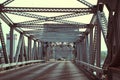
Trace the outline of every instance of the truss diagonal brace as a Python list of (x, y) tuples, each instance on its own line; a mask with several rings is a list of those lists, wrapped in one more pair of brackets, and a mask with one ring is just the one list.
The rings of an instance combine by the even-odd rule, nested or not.
[[(35, 23), (41, 23), (41, 22), (45, 22), (45, 19), (47, 19), (52, 17), (46, 17), (46, 16), (36, 15), (36, 14), (25, 13), (25, 12), (22, 12), (22, 13), (21, 12), (7, 12), (12, 14), (15, 14), (15, 15), (26, 16), (26, 17), (37, 18), (37, 19), (42, 19), (42, 20), (30, 20), (30, 21), (21, 22), (19, 24), (35, 24)], [(69, 21), (69, 20), (59, 20), (60, 19), (70, 18), (71, 17), (79, 16), (84, 14), (90, 14), (90, 12), (76, 13), (76, 15), (73, 15), (73, 14), (68, 14), (68, 15), (61, 15), (61, 17), (60, 16), (55, 16), (58, 17), (57, 19), (54, 19), (55, 22), (59, 22), (59, 23), (66, 23), (66, 24), (79, 24), (80, 25), (84, 23), (80, 23), (80, 22)], [(69, 15), (69, 16), (68, 15)], [(64, 17), (63, 17), (64, 16)], [(66, 16), (67, 16), (67, 17)], [(62, 18), (61, 18), (62, 17)], [(53, 21), (53, 20), (52, 21)]]
[(19, 54), (20, 54), (20, 50), (22, 46), (23, 40), (24, 38), (22, 34), (20, 34), (20, 36), (17, 48), (15, 56), (15, 62), (18, 62)]
[[(55, 22), (66, 24), (76, 24), (81, 25), (85, 23), (76, 22), (74, 21), (64, 20), (55, 20)], [(18, 24), (33, 24), (37, 23), (46, 22), (42, 20), (30, 20), (32, 21), (28, 21), (17, 23)]]
[(1, 4), (4, 6), (5, 6), (9, 4), (15, 0), (7, 0)]
[(78, 1), (89, 7), (93, 7), (93, 5), (85, 0), (76, 0)]
[(6, 12), (8, 13), (22, 16), (34, 18), (40, 19), (38, 20), (34, 20), (23, 22), (20, 23), (23, 24), (29, 23), (30, 24), (35, 23), (39, 23), (47, 21), (51, 21), (64, 22), (59, 20), (64, 19), (74, 17), (86, 15), (90, 14), (90, 12), (86, 12), (76, 13), (63, 15), (52, 17), (47, 17), (39, 15), (32, 14), (23, 12), (22, 13), (20, 12)]
[(28, 17), (33, 18), (41, 19), (45, 19), (47, 17), (45, 16), (44, 16), (33, 14), (28, 13), (24, 12), (10, 12), (8, 11), (7, 13), (16, 15)]
[(36, 18), (40, 20), (48, 21), (52, 21), (56, 20), (69, 18), (74, 17), (86, 15), (91, 13), (92, 12), (87, 12), (75, 13), (62, 15), (59, 16), (49, 17), (38, 15), (28, 13), (22, 12), (23, 13), (19, 12), (6, 12), (8, 13), (18, 15), (27, 17)]
[(97, 14), (99, 26), (100, 26), (102, 31), (105, 42), (107, 45), (106, 35), (107, 37), (107, 30), (108, 22), (104, 13), (105, 12), (99, 12), (98, 10)]

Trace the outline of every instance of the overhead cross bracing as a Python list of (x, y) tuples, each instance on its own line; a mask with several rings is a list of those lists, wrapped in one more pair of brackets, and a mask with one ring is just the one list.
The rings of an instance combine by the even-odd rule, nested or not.
[[(119, 80), (120, 66), (120, 52), (119, 48), (120, 44), (119, 38), (120, 32), (119, 28), (120, 26), (120, 15), (119, 17), (120, 9), (120, 0), (51, 0), (53, 1), (47, 0), (34, 0), (36, 1), (30, 0), (0, 0), (0, 19), (7, 24), (10, 28), (10, 55), (8, 56), (7, 54), (3, 31), (0, 25), (0, 38), (2, 47), (5, 64), (15, 62), (15, 64), (21, 65), (23, 63), (19, 63), (19, 61), (22, 62), (27, 61), (31, 63), (38, 62), (37, 60), (42, 59), (43, 61), (43, 59), (47, 61), (49, 60), (49, 55), (51, 51), (46, 50), (51, 47), (53, 48), (57, 47), (59, 48), (53, 51), (53, 52), (57, 50), (61, 51), (59, 52), (66, 51), (70, 51), (66, 49), (71, 47), (74, 51), (71, 50), (74, 55), (74, 61), (77, 66), (86, 73), (91, 80), (101, 80), (99, 79), (105, 80), (103, 79), (110, 80)], [(14, 39), (13, 35), (15, 29), (20, 35), (16, 52), (15, 51), (15, 56), (13, 56), (13, 39)], [(26, 47), (26, 41), (25, 36), (27, 36), (28, 41), (27, 46), (29, 47)], [(107, 48), (105, 53), (101, 52), (103, 48)], [(105, 56), (104, 60), (102, 60), (103, 55), (104, 56)], [(13, 67), (12, 63), (9, 67)], [(64, 45), (66, 48), (63, 50)], [(104, 45), (101, 43), (105, 43)], [(8, 68), (4, 66), (3, 66), (3, 67)], [(26, 78), (25, 74), (24, 77)]]
[[(13, 16), (14, 14), (17, 18), (17, 16), (23, 18), (23, 17), (28, 18), (27, 21), (13, 22), (13, 24), (12, 26), (17, 29), (20, 29), (21, 32), (21, 29), (23, 33), (28, 35), (28, 37), (29, 35), (30, 37), (32, 33), (34, 34), (38, 32), (40, 33), (40, 36), (40, 37), (37, 34), (37, 36), (33, 35), (31, 36), (35, 38), (37, 39), (40, 39), (41, 36), (42, 38), (42, 33), (44, 38), (45, 37), (44, 34), (47, 33), (48, 33), (49, 39), (51, 35), (52, 37), (53, 35), (53, 34), (57, 34), (55, 35), (54, 35), (54, 39), (56, 36), (57, 42), (58, 38), (57, 39), (58, 35), (63, 42), (65, 41), (61, 39), (63, 39), (66, 38), (65, 40), (75, 42), (75, 41), (81, 37), (77, 36), (81, 34), (80, 29), (83, 28), (91, 28), (94, 26), (88, 23), (83, 23), (79, 21), (74, 21), (68, 20), (74, 18), (81, 16), (88, 15), (92, 14), (96, 12), (96, 8), (97, 8), (96, 6), (92, 6), (87, 8), (88, 7), (84, 8), (77, 8), (79, 7), (74, 8), (68, 7), (56, 8), (52, 7), (54, 8), (41, 7), (37, 6), (38, 7), (9, 7), (9, 3), (6, 7), (4, 3), (0, 5), (1, 9), (0, 10), (1, 12), (6, 14), (7, 17), (8, 15), (8, 17), (12, 15)], [(41, 13), (50, 13), (49, 15), (53, 13), (53, 14), (60, 13), (62, 14), (58, 15), (54, 16), (55, 15), (50, 16), (50, 17), (38, 14), (38, 12)], [(72, 33), (77, 35), (75, 37), (71, 36), (71, 38), (67, 38), (68, 37), (67, 36), (71, 35), (67, 33)], [(11, 5), (12, 3), (12, 1), (8, 1), (8, 2), (6, 1), (7, 4), (9, 2)], [(57, 29), (62, 29), (60, 28), (64, 29), (63, 31), (61, 30), (58, 31)], [(41, 30), (34, 30), (35, 28)], [(30, 33), (29, 29), (31, 29), (31, 31)], [(73, 29), (77, 29), (77, 31), (75, 30)], [(36, 37), (38, 37), (40, 38), (36, 38)], [(49, 40), (48, 38), (47, 42)], [(52, 40), (53, 38), (51, 38), (51, 39)], [(14, 1), (13, 2), (14, 4)], [(28, 29), (28, 32), (27, 30)], [(72, 31), (69, 31), (70, 30)], [(60, 34), (62, 35), (59, 35)], [(65, 36), (62, 36), (63, 35)]]

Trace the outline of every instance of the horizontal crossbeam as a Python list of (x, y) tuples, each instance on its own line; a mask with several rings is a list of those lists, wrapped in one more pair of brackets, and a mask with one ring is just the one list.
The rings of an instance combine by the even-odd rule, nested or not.
[(84, 12), (78, 13), (66, 14), (52, 17), (48, 17), (39, 15), (33, 14), (22, 12), (23, 13), (19, 12), (6, 12), (8, 13), (17, 15), (22, 16), (33, 18), (36, 18), (40, 20), (51, 21), (63, 19), (74, 17), (86, 15), (90, 14), (92, 12)]
[(0, 12), (63, 12), (61, 13), (66, 12), (93, 12), (96, 10), (93, 8), (49, 8), (35, 7), (1, 7)]
[(72, 34), (84, 34), (86, 32), (73, 31), (50, 31), (52, 32), (48, 31), (50, 32), (46, 31), (34, 30), (30, 30), (32, 31), (24, 31), (25, 34), (38, 34), (51, 33), (57, 34), (61, 33)]
[[(44, 34), (46, 33), (42, 34), (32, 34), (29, 36), (33, 36), (40, 37), (38, 36), (44, 37), (42, 36), (47, 37), (51, 37), (49, 36), (53, 37), (61, 35), (59, 34), (52, 34), (54, 35), (50, 34)], [(75, 36), (80, 37), (84, 35), (80, 34), (76, 35), (72, 34), (68, 35), (70, 34), (65, 34), (66, 36), (71, 37), (77, 37)]]
[(90, 14), (90, 12), (86, 12), (76, 13), (63, 15), (51, 17), (42, 16), (40, 15), (34, 14), (23, 12), (6, 12), (8, 13), (17, 15), (22, 16), (33, 18), (39, 19), (37, 20), (32, 20), (28, 21), (20, 22), (20, 24), (32, 24), (39, 23), (47, 21), (53, 21), (61, 23), (72, 24), (83, 24), (83, 23), (71, 21), (65, 20), (60, 20), (63, 19), (74, 17), (85, 15)]
[[(82, 24), (84, 25), (80, 24), (82, 25), (72, 24), (14, 24), (15, 27), (26, 28), (32, 28), (33, 26), (34, 30), (36, 28), (74, 28), (72, 29), (80, 28), (90, 28), (94, 25), (88, 24)], [(90, 27), (88, 27), (88, 26), (89, 26)]]

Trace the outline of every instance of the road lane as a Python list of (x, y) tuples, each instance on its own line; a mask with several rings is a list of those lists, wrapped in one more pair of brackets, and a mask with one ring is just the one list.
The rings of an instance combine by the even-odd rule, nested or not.
[(52, 63), (40, 64), (32, 65), (28, 67), (25, 67), (15, 70), (3, 73), (0, 73), (0, 80), (88, 80), (88, 78), (82, 73), (83, 72), (79, 70), (72, 62), (63, 61), (61, 62), (56, 62)]
[[(15, 79), (20, 80), (18, 79), (23, 80), (21, 79), (25, 77), (23, 76), (32, 75), (30, 74), (35, 75), (31, 73), (39, 70), (43, 70), (41, 69), (47, 67), (48, 68), (52, 65), (58, 64), (56, 63), (46, 63), (48, 64), (44, 63), (46, 64), (38, 64), (27, 67), (16, 70), (15, 70), (8, 72), (4, 73), (0, 73), (0, 80), (17, 80)], [(29, 78), (28, 80), (30, 80)]]

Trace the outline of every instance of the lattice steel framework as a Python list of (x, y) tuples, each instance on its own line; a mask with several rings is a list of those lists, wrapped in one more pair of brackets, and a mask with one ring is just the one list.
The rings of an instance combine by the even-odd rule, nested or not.
[[(10, 56), (7, 55), (6, 47), (5, 44), (5, 40), (3, 36), (3, 33), (1, 23), (0, 26), (0, 39), (1, 41), (4, 58), (4, 60), (6, 64), (15, 62), (16, 63), (25, 61), (36, 60), (40, 60), (45, 58), (43, 57), (47, 57), (47, 48), (51, 42), (55, 42), (59, 41), (64, 42), (70, 42), (74, 43), (74, 51), (75, 61), (78, 66), (82, 67), (91, 80), (119, 80), (120, 68), (120, 42), (119, 38), (120, 34), (120, 0), (98, 0), (96, 5), (94, 5), (90, 3), (85, 0), (77, 0), (77, 1), (82, 3), (88, 7), (89, 8), (58, 8), (52, 7), (54, 8), (30, 7), (10, 7), (5, 5), (7, 5), (14, 1), (15, 0), (7, 0), (1, 4), (0, 5), (0, 17), (6, 24), (10, 26)], [(89, 14), (93, 14), (93, 16), (90, 22), (90, 23), (87, 24), (74, 21), (65, 20), (65, 19), (82, 16), (87, 15), (91, 15)], [(102, 48), (101, 41), (101, 36), (103, 35), (104, 40), (108, 50), (108, 52), (107, 56), (103, 65), (101, 65), (101, 46)], [(16, 23), (11, 20), (8, 15), (5, 14), (10, 14), (15, 15), (32, 18), (34, 18), (34, 20), (30, 20)], [(15, 58), (13, 58), (13, 36), (14, 30), (19, 31), (20, 35), (16, 52), (15, 54)], [(43, 12), (50, 13), (68, 13), (62, 15), (50, 17), (34, 14), (32, 14), (36, 12), (40, 12), (39, 13)], [(108, 10), (109, 14), (109, 16), (108, 21), (103, 10), (103, 9), (105, 5)], [(28, 36), (28, 46), (26, 49), (25, 45), (25, 41), (24, 36)], [(81, 28), (87, 29), (83, 32), (80, 31)], [(32, 47), (32, 41), (34, 41), (33, 48)], [(50, 21), (54, 22), (56, 23), (49, 23)], [(33, 29), (31, 30), (24, 30), (26, 29)], [(45, 23), (43, 22), (49, 22), (47, 23), (43, 24)]]

